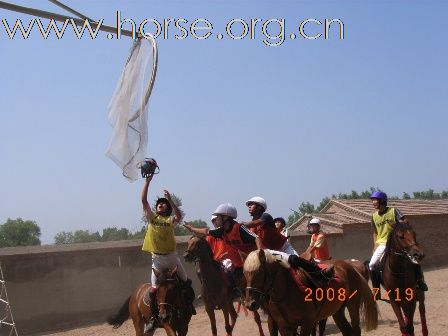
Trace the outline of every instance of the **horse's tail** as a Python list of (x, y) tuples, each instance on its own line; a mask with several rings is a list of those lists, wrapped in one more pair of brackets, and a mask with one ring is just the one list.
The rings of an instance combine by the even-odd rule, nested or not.
[(378, 309), (377, 304), (374, 299), (372, 292), (366, 280), (362, 276), (359, 272), (355, 272), (358, 279), (359, 286), (358, 287), (359, 293), (361, 300), (361, 314), (364, 325), (367, 331), (373, 330), (377, 328), (378, 324)]
[(365, 268), (367, 277), (366, 280), (368, 281), (370, 278), (370, 271), (369, 266), (370, 260), (365, 260), (363, 263), (363, 264)]
[(107, 317), (107, 321), (109, 325), (113, 325), (113, 328), (116, 329), (120, 327), (125, 321), (129, 319), (130, 315), (129, 308), (129, 302), (131, 297), (128, 297), (118, 312), (114, 315)]

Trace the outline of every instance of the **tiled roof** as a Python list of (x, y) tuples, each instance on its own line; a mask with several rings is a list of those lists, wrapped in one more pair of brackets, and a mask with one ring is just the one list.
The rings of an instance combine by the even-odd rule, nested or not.
[[(303, 216), (290, 226), (290, 231), (306, 232), (309, 220), (313, 217), (320, 219), (322, 228), (325, 232), (342, 232), (344, 225), (369, 223), (370, 222), (373, 209), (371, 200), (367, 199), (345, 200), (347, 199), (332, 199), (327, 204), (319, 213), (307, 214)], [(408, 200), (389, 200), (388, 205), (397, 208), (405, 215), (411, 216), (416, 215), (448, 214), (448, 199), (434, 200), (422, 200), (410, 199)]]
[[(405, 215), (415, 215), (438, 214), (448, 214), (448, 199), (430, 200), (406, 199), (399, 199), (395, 200), (388, 200), (388, 206), (397, 208)], [(333, 201), (340, 203), (346, 206), (371, 216), (373, 209), (371, 200), (360, 199), (358, 200), (348, 200), (338, 199), (336, 200), (331, 200), (329, 203)], [(325, 208), (327, 208), (328, 204), (327, 205), (321, 212), (326, 212)]]

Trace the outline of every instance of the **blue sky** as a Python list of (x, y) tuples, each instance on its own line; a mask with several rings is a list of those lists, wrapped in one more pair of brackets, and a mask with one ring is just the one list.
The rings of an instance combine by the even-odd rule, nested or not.
[[(271, 215), (287, 217), (301, 201), (318, 202), (327, 195), (376, 186), (393, 195), (431, 188), (440, 191), (448, 188), (447, 69), (448, 49), (444, 23), (448, 5), (441, 1), (149, 1), (66, 1), (67, 4), (93, 18), (103, 18), (106, 24), (115, 25), (116, 10), (138, 23), (147, 18), (183, 18), (191, 22), (197, 18), (205, 18), (213, 24), (213, 34), (208, 40), (158, 38), (159, 56), (158, 72), (149, 108), (149, 137), (148, 154), (158, 160), (161, 170), (151, 185), (149, 198), (153, 199), (166, 188), (182, 198), (187, 219), (207, 219), (219, 203), (230, 202), (236, 205), (241, 221), (249, 218), (244, 202), (254, 195), (265, 197)], [(44, 41), (36, 28), (25, 41), (18, 33), (11, 41), (0, 24), (1, 66), (0, 89), (0, 222), (17, 217), (36, 220), (41, 228), (43, 243), (52, 243), (55, 233), (80, 229), (98, 231), (113, 226), (138, 230), (142, 211), (139, 200), (142, 180), (130, 184), (122, 177), (119, 168), (104, 155), (113, 131), (107, 121), (107, 108), (132, 43), (128, 38), (108, 40), (103, 32), (94, 41), (86, 36), (79, 41), (70, 30), (59, 41), (54, 36)], [(216, 37), (233, 18), (285, 19), (286, 39), (280, 47), (269, 47), (262, 44), (261, 27), (256, 28), (256, 39), (231, 40), (227, 35), (220, 41)], [(338, 18), (344, 22), (345, 38), (341, 41), (332, 25), (329, 40), (290, 39), (302, 21), (309, 18), (320, 20)], [(14, 0), (17, 4), (66, 14), (48, 1)], [(11, 25), (18, 17), (27, 24), (31, 16), (0, 10), (0, 17)], [(323, 31), (323, 27), (308, 25), (309, 36)], [(279, 28), (273, 24), (271, 35)]]

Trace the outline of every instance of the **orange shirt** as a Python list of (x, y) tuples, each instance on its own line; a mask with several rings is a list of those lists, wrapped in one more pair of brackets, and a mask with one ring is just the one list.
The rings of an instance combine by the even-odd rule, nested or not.
[(208, 235), (206, 237), (207, 242), (210, 244), (213, 254), (213, 259), (220, 262), (226, 259), (230, 259), (234, 267), (238, 268), (243, 267), (243, 261), (240, 255), (236, 249), (231, 246), (227, 244), (221, 239)]
[(322, 231), (317, 233), (312, 234), (311, 239), (310, 247), (315, 247), (315, 248), (312, 253), (313, 253), (313, 257), (322, 261), (327, 260), (330, 258), (329, 250), (325, 235)]

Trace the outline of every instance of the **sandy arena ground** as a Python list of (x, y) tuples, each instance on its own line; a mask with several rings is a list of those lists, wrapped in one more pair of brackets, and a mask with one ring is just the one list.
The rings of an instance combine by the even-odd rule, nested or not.
[[(433, 336), (443, 336), (448, 335), (448, 290), (446, 287), (448, 275), (448, 268), (444, 268), (425, 272), (426, 280), (430, 289), (426, 297), (426, 312), (429, 334)], [(115, 330), (111, 327), (105, 324), (50, 334), (52, 336), (99, 336), (106, 335), (115, 336), (134, 335), (134, 330), (130, 319), (120, 328)], [(378, 304), (380, 313), (378, 329), (369, 333), (363, 332), (363, 334), (374, 336), (396, 336), (400, 334), (395, 316), (389, 304), (380, 301)], [(188, 336), (200, 336), (211, 335), (209, 321), (203, 307), (198, 307), (198, 315), (194, 316), (190, 324)], [(258, 336), (258, 332), (256, 326), (251, 317), (247, 317), (241, 312), (236, 324), (233, 335), (238, 336)], [(328, 321), (325, 335), (341, 335), (331, 318)], [(216, 311), (218, 331), (218, 335), (225, 335), (223, 319), (221, 311)], [(415, 324), (416, 335), (421, 335), (420, 317), (416, 309)], [(165, 335), (164, 330), (160, 329), (154, 335), (159, 336)], [(267, 336), (268, 334), (267, 323), (263, 323), (263, 328)]]

